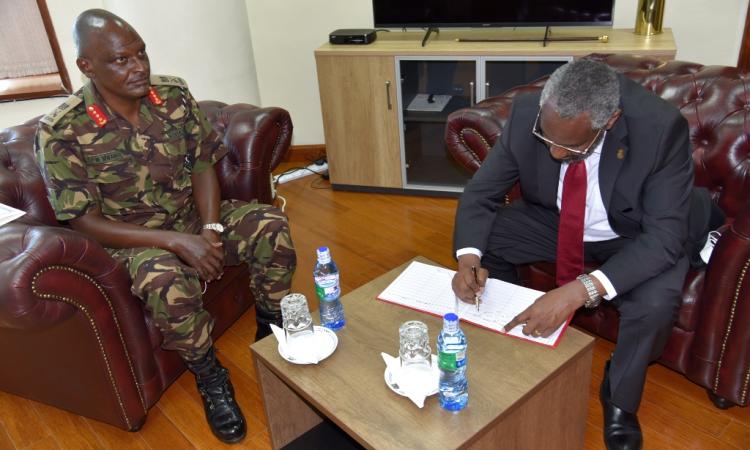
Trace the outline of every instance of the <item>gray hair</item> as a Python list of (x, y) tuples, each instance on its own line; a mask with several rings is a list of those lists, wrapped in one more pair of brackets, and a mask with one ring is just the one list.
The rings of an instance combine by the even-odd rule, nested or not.
[(606, 64), (591, 60), (579, 59), (570, 62), (560, 67), (551, 74), (542, 91), (539, 105), (549, 105), (561, 118), (573, 118), (585, 113), (589, 113), (592, 129), (598, 129), (603, 128), (619, 106), (620, 98), (620, 87), (616, 72)]

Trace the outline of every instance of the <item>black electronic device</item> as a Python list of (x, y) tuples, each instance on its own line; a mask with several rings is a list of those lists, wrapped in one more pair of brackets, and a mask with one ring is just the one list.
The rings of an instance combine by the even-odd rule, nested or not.
[(373, 29), (339, 29), (329, 33), (329, 42), (332, 44), (351, 44), (355, 45), (360, 44), (369, 44), (375, 41), (377, 37), (376, 31)]
[(500, 27), (514, 27), (583, 26), (611, 26), (613, 22), (613, 14), (614, 0), (466, 0), (451, 2), (443, 0), (373, 0), (374, 24), (375, 28), (418, 28), (471, 27), (477, 28)]

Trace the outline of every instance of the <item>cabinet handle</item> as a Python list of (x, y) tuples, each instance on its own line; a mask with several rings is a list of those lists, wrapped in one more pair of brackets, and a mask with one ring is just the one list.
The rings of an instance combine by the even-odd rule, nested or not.
[(474, 97), (474, 86), (475, 86), (473, 81), (472, 81), (469, 83), (470, 87), (470, 106), (474, 106), (475, 102)]
[(386, 92), (387, 100), (387, 106), (388, 110), (392, 110), (392, 106), (390, 96), (390, 88), (391, 82), (389, 81), (385, 81)]
[(485, 84), (485, 99), (489, 98), (490, 84), (491, 83), (487, 82)]

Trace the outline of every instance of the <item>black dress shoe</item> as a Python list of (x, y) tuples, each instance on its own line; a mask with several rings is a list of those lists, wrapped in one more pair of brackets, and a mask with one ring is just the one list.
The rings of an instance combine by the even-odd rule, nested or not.
[(606, 362), (603, 381), (600, 390), (600, 399), (603, 407), (604, 427), (603, 431), (605, 444), (608, 450), (641, 450), (643, 446), (642, 432), (636, 414), (627, 412), (613, 404), (610, 398), (610, 393), (608, 372), (610, 362)]

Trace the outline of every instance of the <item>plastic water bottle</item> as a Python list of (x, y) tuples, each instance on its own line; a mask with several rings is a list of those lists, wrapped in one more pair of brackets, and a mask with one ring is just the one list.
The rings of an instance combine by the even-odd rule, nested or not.
[(315, 282), (315, 288), (319, 301), (320, 320), (322, 325), (334, 331), (344, 328), (345, 322), (343, 307), (340, 300), (340, 293), (339, 272), (337, 267), (331, 258), (329, 247), (321, 247), (317, 249), (317, 263), (314, 269), (313, 274)]
[(466, 407), (468, 400), (468, 382), (466, 377), (467, 363), (467, 341), (463, 332), (459, 327), (459, 320), (457, 314), (449, 313), (444, 316), (444, 326), (437, 339), (438, 359), (438, 365), (440, 370), (439, 385), (439, 402), (441, 407), (450, 411), (459, 411)]

